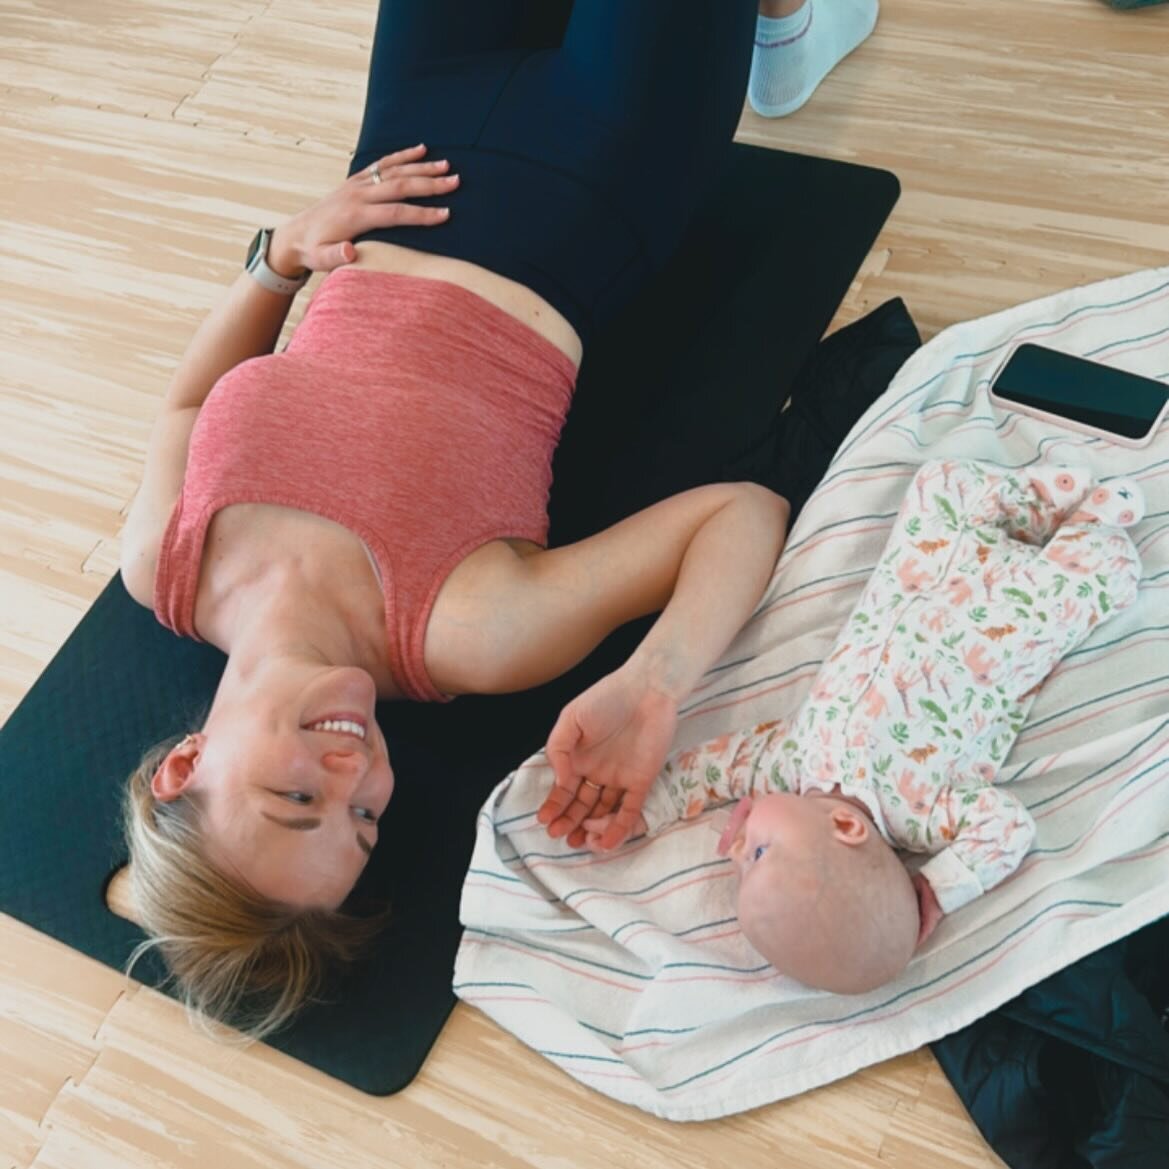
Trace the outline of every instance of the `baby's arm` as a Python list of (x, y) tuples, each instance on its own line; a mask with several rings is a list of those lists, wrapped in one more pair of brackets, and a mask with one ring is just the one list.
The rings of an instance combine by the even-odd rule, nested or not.
[(697, 747), (680, 752), (671, 757), (650, 792), (643, 810), (648, 832), (655, 833), (673, 821), (695, 818), (709, 807), (749, 795), (786, 790), (789, 786), (782, 773), (786, 754), (783, 747), (789, 731), (788, 720), (777, 720), (721, 736)]
[(941, 842), (950, 842), (921, 867), (920, 873), (930, 885), (943, 913), (951, 913), (1001, 882), (1016, 870), (1033, 843), (1036, 826), (1029, 812), (1016, 798), (999, 788), (989, 786), (970, 790), (947, 788), (942, 791), (927, 820), (923, 845), (931, 848)]

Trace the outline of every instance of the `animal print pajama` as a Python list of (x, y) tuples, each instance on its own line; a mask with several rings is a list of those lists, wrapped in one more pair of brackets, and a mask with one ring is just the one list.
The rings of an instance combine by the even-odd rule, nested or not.
[(647, 800), (645, 814), (651, 832), (671, 820), (695, 816), (711, 802), (773, 791), (832, 791), (862, 800), (890, 845), (932, 855), (922, 869), (945, 912), (952, 912), (1013, 873), (1032, 844), (1036, 827), (1023, 803), (993, 783), (1042, 682), (1061, 659), (1097, 626), (1134, 602), (1142, 568), (1126, 528), (1142, 518), (1141, 489), (1127, 479), (1095, 485), (1083, 467), (1037, 467), (1019, 471), (974, 461), (939, 461), (924, 465), (913, 479), (882, 557), (796, 716), (725, 736), (674, 757)]

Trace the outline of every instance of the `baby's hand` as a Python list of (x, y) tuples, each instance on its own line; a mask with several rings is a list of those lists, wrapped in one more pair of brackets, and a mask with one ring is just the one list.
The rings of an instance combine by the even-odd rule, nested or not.
[[(585, 833), (584, 847), (595, 853), (613, 851), (601, 845), (601, 841), (607, 831), (615, 821), (616, 813), (609, 813), (605, 815), (584, 820), (581, 826)], [(634, 821), (629, 835), (623, 843), (646, 834), (647, 826), (644, 816), (638, 813)]]
[(911, 878), (917, 894), (920, 914), (920, 928), (916, 946), (920, 948), (932, 933), (944, 915), (931, 885), (925, 877), (918, 873)]

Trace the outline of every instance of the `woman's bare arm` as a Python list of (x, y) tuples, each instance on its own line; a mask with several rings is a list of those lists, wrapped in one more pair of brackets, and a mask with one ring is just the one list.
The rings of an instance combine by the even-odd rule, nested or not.
[[(142, 481), (129, 512), (122, 536), (121, 565), (123, 580), (132, 597), (144, 604), (151, 604), (158, 544), (183, 481), (191, 432), (203, 402), (221, 376), (245, 360), (272, 352), (292, 303), (292, 297), (267, 290), (246, 272), (241, 272), (224, 297), (200, 325), (171, 379), (149, 439)], [(268, 263), (282, 275), (295, 275), (295, 266), (288, 263), (282, 268), (273, 242)]]
[[(192, 338), (167, 390), (148, 445), (143, 477), (123, 530), (121, 560), (123, 580), (133, 598), (150, 606), (159, 545), (184, 477), (191, 433), (200, 408), (221, 376), (244, 361), (273, 352), (293, 298), (264, 289), (247, 271), (241, 273)], [(380, 159), (382, 181), (374, 185), (364, 173), (354, 175), (316, 204), (275, 229), (269, 245), (268, 263), (278, 274), (294, 278), (308, 269), (325, 272), (350, 262), (356, 255), (351, 239), (373, 228), (407, 224), (436, 226), (447, 221), (447, 209), (409, 205), (404, 199), (450, 193), (457, 187), (457, 176), (446, 175), (446, 161), (421, 162), (426, 147), (418, 146)]]
[(458, 568), (440, 593), (427, 629), (426, 662), (438, 688), (454, 693), (502, 693), (523, 690), (555, 678), (579, 662), (610, 632), (630, 620), (659, 611), (661, 615), (628, 663), (652, 685), (679, 698), (689, 691), (741, 627), (765, 588), (783, 541), (789, 511), (785, 500), (752, 483), (726, 483), (697, 488), (666, 499), (580, 542), (524, 556), (499, 546), (496, 564), (477, 557), (475, 573), (464, 581)]
[[(641, 539), (628, 541), (624, 551), (630, 570), (638, 558), (659, 557), (657, 587), (668, 586), (667, 601), (657, 621), (629, 660), (564, 708), (545, 746), (556, 782), (538, 815), (553, 836), (566, 835), (574, 847), (584, 842), (583, 819), (615, 812), (612, 823), (600, 837), (601, 848), (614, 848), (634, 830), (647, 794), (663, 765), (675, 735), (678, 705), (719, 658), (760, 601), (773, 572), (785, 536), (790, 510), (785, 500), (762, 487), (743, 482), (698, 490), (722, 501), (686, 535), (685, 522), (671, 533), (673, 516), (651, 516), (642, 527)], [(676, 498), (696, 497), (706, 503), (696, 491)], [(623, 588), (618, 577), (612, 587)]]
[(575, 830), (593, 807), (572, 803), (582, 778), (609, 788), (598, 814), (612, 809), (622, 794), (630, 825), (671, 746), (678, 703), (718, 658), (753, 611), (766, 588), (783, 542), (790, 508), (778, 495), (751, 483), (729, 483), (698, 488), (667, 499), (581, 542), (519, 558), (501, 548), (499, 571), (482, 573), (441, 592), (427, 631), (426, 661), (437, 686), (451, 691), (502, 692), (525, 689), (560, 675), (587, 655), (611, 630), (636, 617), (660, 611), (660, 615), (628, 662), (567, 705), (548, 740), (548, 753), (558, 779), (542, 817), (556, 835)]

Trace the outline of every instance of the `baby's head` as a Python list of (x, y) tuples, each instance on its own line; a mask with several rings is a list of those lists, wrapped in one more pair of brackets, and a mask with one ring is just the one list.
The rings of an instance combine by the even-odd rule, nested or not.
[(845, 994), (863, 993), (890, 981), (904, 969), (915, 950), (921, 921), (917, 895), (906, 869), (865, 812), (842, 796), (778, 794), (740, 801), (719, 843), (719, 853), (730, 856), (739, 870), (738, 917), (745, 937), (778, 971), (814, 988)]

